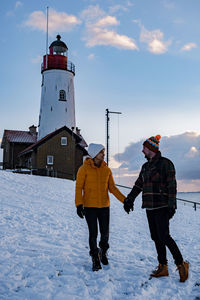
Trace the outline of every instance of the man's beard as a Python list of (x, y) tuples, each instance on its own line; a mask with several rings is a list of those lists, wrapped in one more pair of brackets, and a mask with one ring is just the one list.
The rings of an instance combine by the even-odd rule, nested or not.
[(145, 157), (149, 162), (150, 158), (146, 155), (145, 156)]

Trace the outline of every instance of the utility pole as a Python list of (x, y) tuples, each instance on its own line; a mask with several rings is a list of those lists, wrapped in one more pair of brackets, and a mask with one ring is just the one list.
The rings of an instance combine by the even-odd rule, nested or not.
[(110, 139), (109, 132), (109, 120), (110, 122), (109, 114), (122, 114), (121, 112), (117, 112), (109, 111), (108, 107), (106, 110), (106, 156), (107, 166), (109, 163), (109, 137)]

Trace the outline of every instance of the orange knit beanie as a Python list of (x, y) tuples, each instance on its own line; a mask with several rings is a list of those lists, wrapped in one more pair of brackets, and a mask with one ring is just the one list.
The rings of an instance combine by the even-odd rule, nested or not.
[(161, 137), (160, 135), (155, 135), (157, 136), (153, 136), (144, 141), (143, 145), (149, 149), (150, 150), (154, 152), (158, 152), (159, 150), (159, 144)]

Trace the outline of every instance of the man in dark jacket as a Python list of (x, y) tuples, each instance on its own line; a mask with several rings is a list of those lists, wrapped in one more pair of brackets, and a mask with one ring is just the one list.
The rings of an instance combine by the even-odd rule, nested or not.
[(142, 167), (139, 176), (134, 185), (124, 202), (124, 209), (128, 214), (133, 208), (133, 204), (136, 197), (142, 192), (142, 208), (146, 208), (146, 211), (151, 237), (155, 243), (159, 265), (152, 273), (151, 276), (154, 277), (168, 276), (168, 270), (166, 252), (166, 246), (168, 247), (178, 268), (181, 282), (183, 282), (188, 279), (189, 263), (183, 260), (181, 253), (176, 243), (170, 235), (169, 230), (169, 219), (172, 218), (176, 211), (176, 184), (175, 169), (173, 163), (168, 159), (161, 156), (161, 152), (159, 150), (159, 143), (161, 136), (157, 135), (146, 140), (143, 144), (143, 152), (147, 161)]

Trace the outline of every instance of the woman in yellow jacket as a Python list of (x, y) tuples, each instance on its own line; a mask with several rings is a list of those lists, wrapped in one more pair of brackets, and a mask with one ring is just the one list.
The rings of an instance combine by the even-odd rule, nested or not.
[[(76, 182), (75, 203), (77, 209), (77, 213), (80, 218), (84, 218), (85, 217), (88, 225), (89, 233), (89, 238), (90, 254), (92, 258), (93, 266), (93, 271), (98, 271), (101, 267), (100, 260), (106, 266), (108, 263), (106, 252), (109, 247), (109, 216), (110, 214), (109, 209), (110, 203), (108, 191), (112, 193), (119, 200), (123, 203), (126, 197), (119, 191), (114, 182), (111, 170), (104, 161), (105, 151), (105, 147), (101, 144), (97, 144), (91, 143), (88, 148), (88, 153), (90, 157), (87, 157), (83, 164), (78, 170)], [(98, 224), (99, 222), (100, 233), (101, 235), (99, 244), (100, 250), (97, 246)]]

